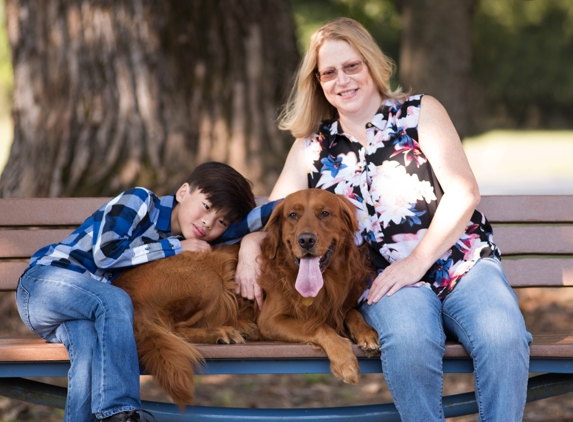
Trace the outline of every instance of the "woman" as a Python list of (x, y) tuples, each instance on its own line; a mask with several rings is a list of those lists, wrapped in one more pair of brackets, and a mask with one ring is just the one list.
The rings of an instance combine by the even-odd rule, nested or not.
[[(498, 250), (492, 240), (490, 224), (475, 208), (480, 199), (478, 187), (462, 148), (460, 140), (445, 110), (437, 100), (429, 96), (409, 96), (388, 86), (394, 65), (380, 50), (370, 35), (359, 23), (346, 18), (330, 21), (313, 35), (280, 124), (282, 129), (289, 130), (297, 137), (269, 199), (281, 198), (295, 191), (312, 187), (326, 189), (349, 198), (356, 205), (360, 226), (359, 238), (367, 243), (378, 272), (359, 309), (369, 324), (378, 331), (382, 354), (382, 367), (392, 396), (403, 421), (444, 421), (441, 399), (443, 374), (442, 363), (446, 336), (462, 343), (474, 361), (475, 387), (481, 421), (521, 421), (525, 403), (531, 336), (527, 331), (514, 294), (504, 275)], [(257, 269), (255, 260), (265, 233), (253, 233), (243, 240), (237, 277), (242, 295), (262, 303), (262, 294), (256, 282)]]

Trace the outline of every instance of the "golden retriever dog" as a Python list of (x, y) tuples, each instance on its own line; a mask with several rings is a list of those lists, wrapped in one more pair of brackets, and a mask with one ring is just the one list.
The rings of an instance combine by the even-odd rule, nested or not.
[(245, 339), (258, 340), (259, 333), (255, 323), (258, 312), (256, 304), (236, 295), (234, 277), (237, 263), (238, 249), (237, 245), (220, 247), (208, 252), (183, 252), (175, 256), (151, 262), (123, 272), (113, 284), (125, 290), (131, 297), (134, 309), (134, 332), (141, 365), (180, 408), (193, 402), (194, 390), (194, 374), (200, 367), (204, 360), (193, 344), (208, 343), (244, 343)]
[(366, 284), (372, 273), (366, 253), (356, 246), (354, 240), (357, 224), (355, 207), (345, 198), (320, 189), (309, 189), (290, 194), (275, 209), (265, 228), (267, 235), (262, 245), (260, 284), (265, 293), (265, 300), (257, 322), (262, 336), (266, 339), (289, 342), (306, 343), (325, 351), (331, 363), (331, 372), (347, 383), (356, 384), (359, 380), (359, 366), (351, 346), (349, 338), (369, 354), (379, 349), (377, 333), (364, 320), (362, 316), (356, 309), (358, 299), (366, 289)]
[(265, 293), (265, 300), (260, 314), (255, 303), (236, 295), (234, 277), (237, 264), (238, 246), (219, 247), (207, 252), (187, 252), (139, 266), (122, 273), (113, 283), (131, 295), (134, 308), (134, 331), (141, 365), (180, 408), (193, 402), (194, 373), (203, 363), (202, 357), (193, 344), (206, 343), (237, 343), (263, 339), (310, 344), (325, 351), (331, 362), (332, 372), (347, 383), (358, 383), (359, 367), (349, 339), (353, 340), (368, 353), (378, 350), (378, 336), (355, 308), (371, 274), (367, 256), (353, 243), (357, 225), (354, 207), (347, 199), (322, 190), (311, 189), (290, 194), (275, 208), (266, 227), (267, 235), (262, 245), (260, 284)]

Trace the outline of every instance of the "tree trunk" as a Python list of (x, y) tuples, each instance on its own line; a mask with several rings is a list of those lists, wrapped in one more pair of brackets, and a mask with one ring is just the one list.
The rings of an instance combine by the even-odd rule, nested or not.
[(471, 33), (473, 13), (476, 0), (397, 0), (396, 4), (401, 12), (402, 34), (400, 53), (400, 69), (399, 76), (402, 84), (406, 89), (411, 88), (415, 92), (433, 95), (443, 104), (448, 111), (461, 138), (465, 135), (468, 109), (468, 99), (471, 59)]
[(14, 139), (8, 162), (0, 180), (0, 195), (5, 197), (80, 196), (115, 195), (125, 188), (136, 185), (148, 187), (160, 194), (170, 193), (182, 183), (197, 164), (211, 160), (227, 162), (255, 183), (256, 194), (267, 194), (279, 173), (290, 145), (290, 135), (278, 132), (275, 119), (298, 60), (290, 0), (198, 0), (184, 1), (126, 0), (6, 0), (7, 28), (13, 55), (14, 79), (13, 109)]

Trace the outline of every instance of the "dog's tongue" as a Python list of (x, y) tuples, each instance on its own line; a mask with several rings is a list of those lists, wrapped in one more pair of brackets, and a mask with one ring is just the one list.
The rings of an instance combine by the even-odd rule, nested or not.
[(323, 285), (323, 278), (320, 270), (319, 259), (318, 257), (313, 257), (311, 258), (302, 258), (300, 261), (299, 270), (295, 285), (296, 290), (304, 297), (316, 297)]

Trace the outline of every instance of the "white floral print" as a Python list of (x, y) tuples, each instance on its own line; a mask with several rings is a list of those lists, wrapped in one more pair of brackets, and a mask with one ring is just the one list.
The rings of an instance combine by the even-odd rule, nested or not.
[[(338, 120), (334, 119), (322, 123), (317, 134), (307, 139), (306, 153), (309, 187), (326, 189), (346, 197), (356, 206), (359, 225), (357, 243), (368, 242), (373, 262), (380, 272), (391, 263), (409, 256), (426, 233), (443, 192), (437, 182), (429, 162), (419, 147), (417, 127), (421, 104), (421, 95), (409, 97), (404, 103), (386, 100), (370, 122), (366, 125), (367, 143), (365, 148), (353, 138), (345, 134)], [(417, 285), (424, 285), (433, 289), (442, 300), (451, 291), (463, 276), (480, 258), (489, 257), (500, 259), (499, 251), (493, 242), (491, 226), (483, 214), (476, 209), (466, 230), (457, 243), (436, 262)]]

